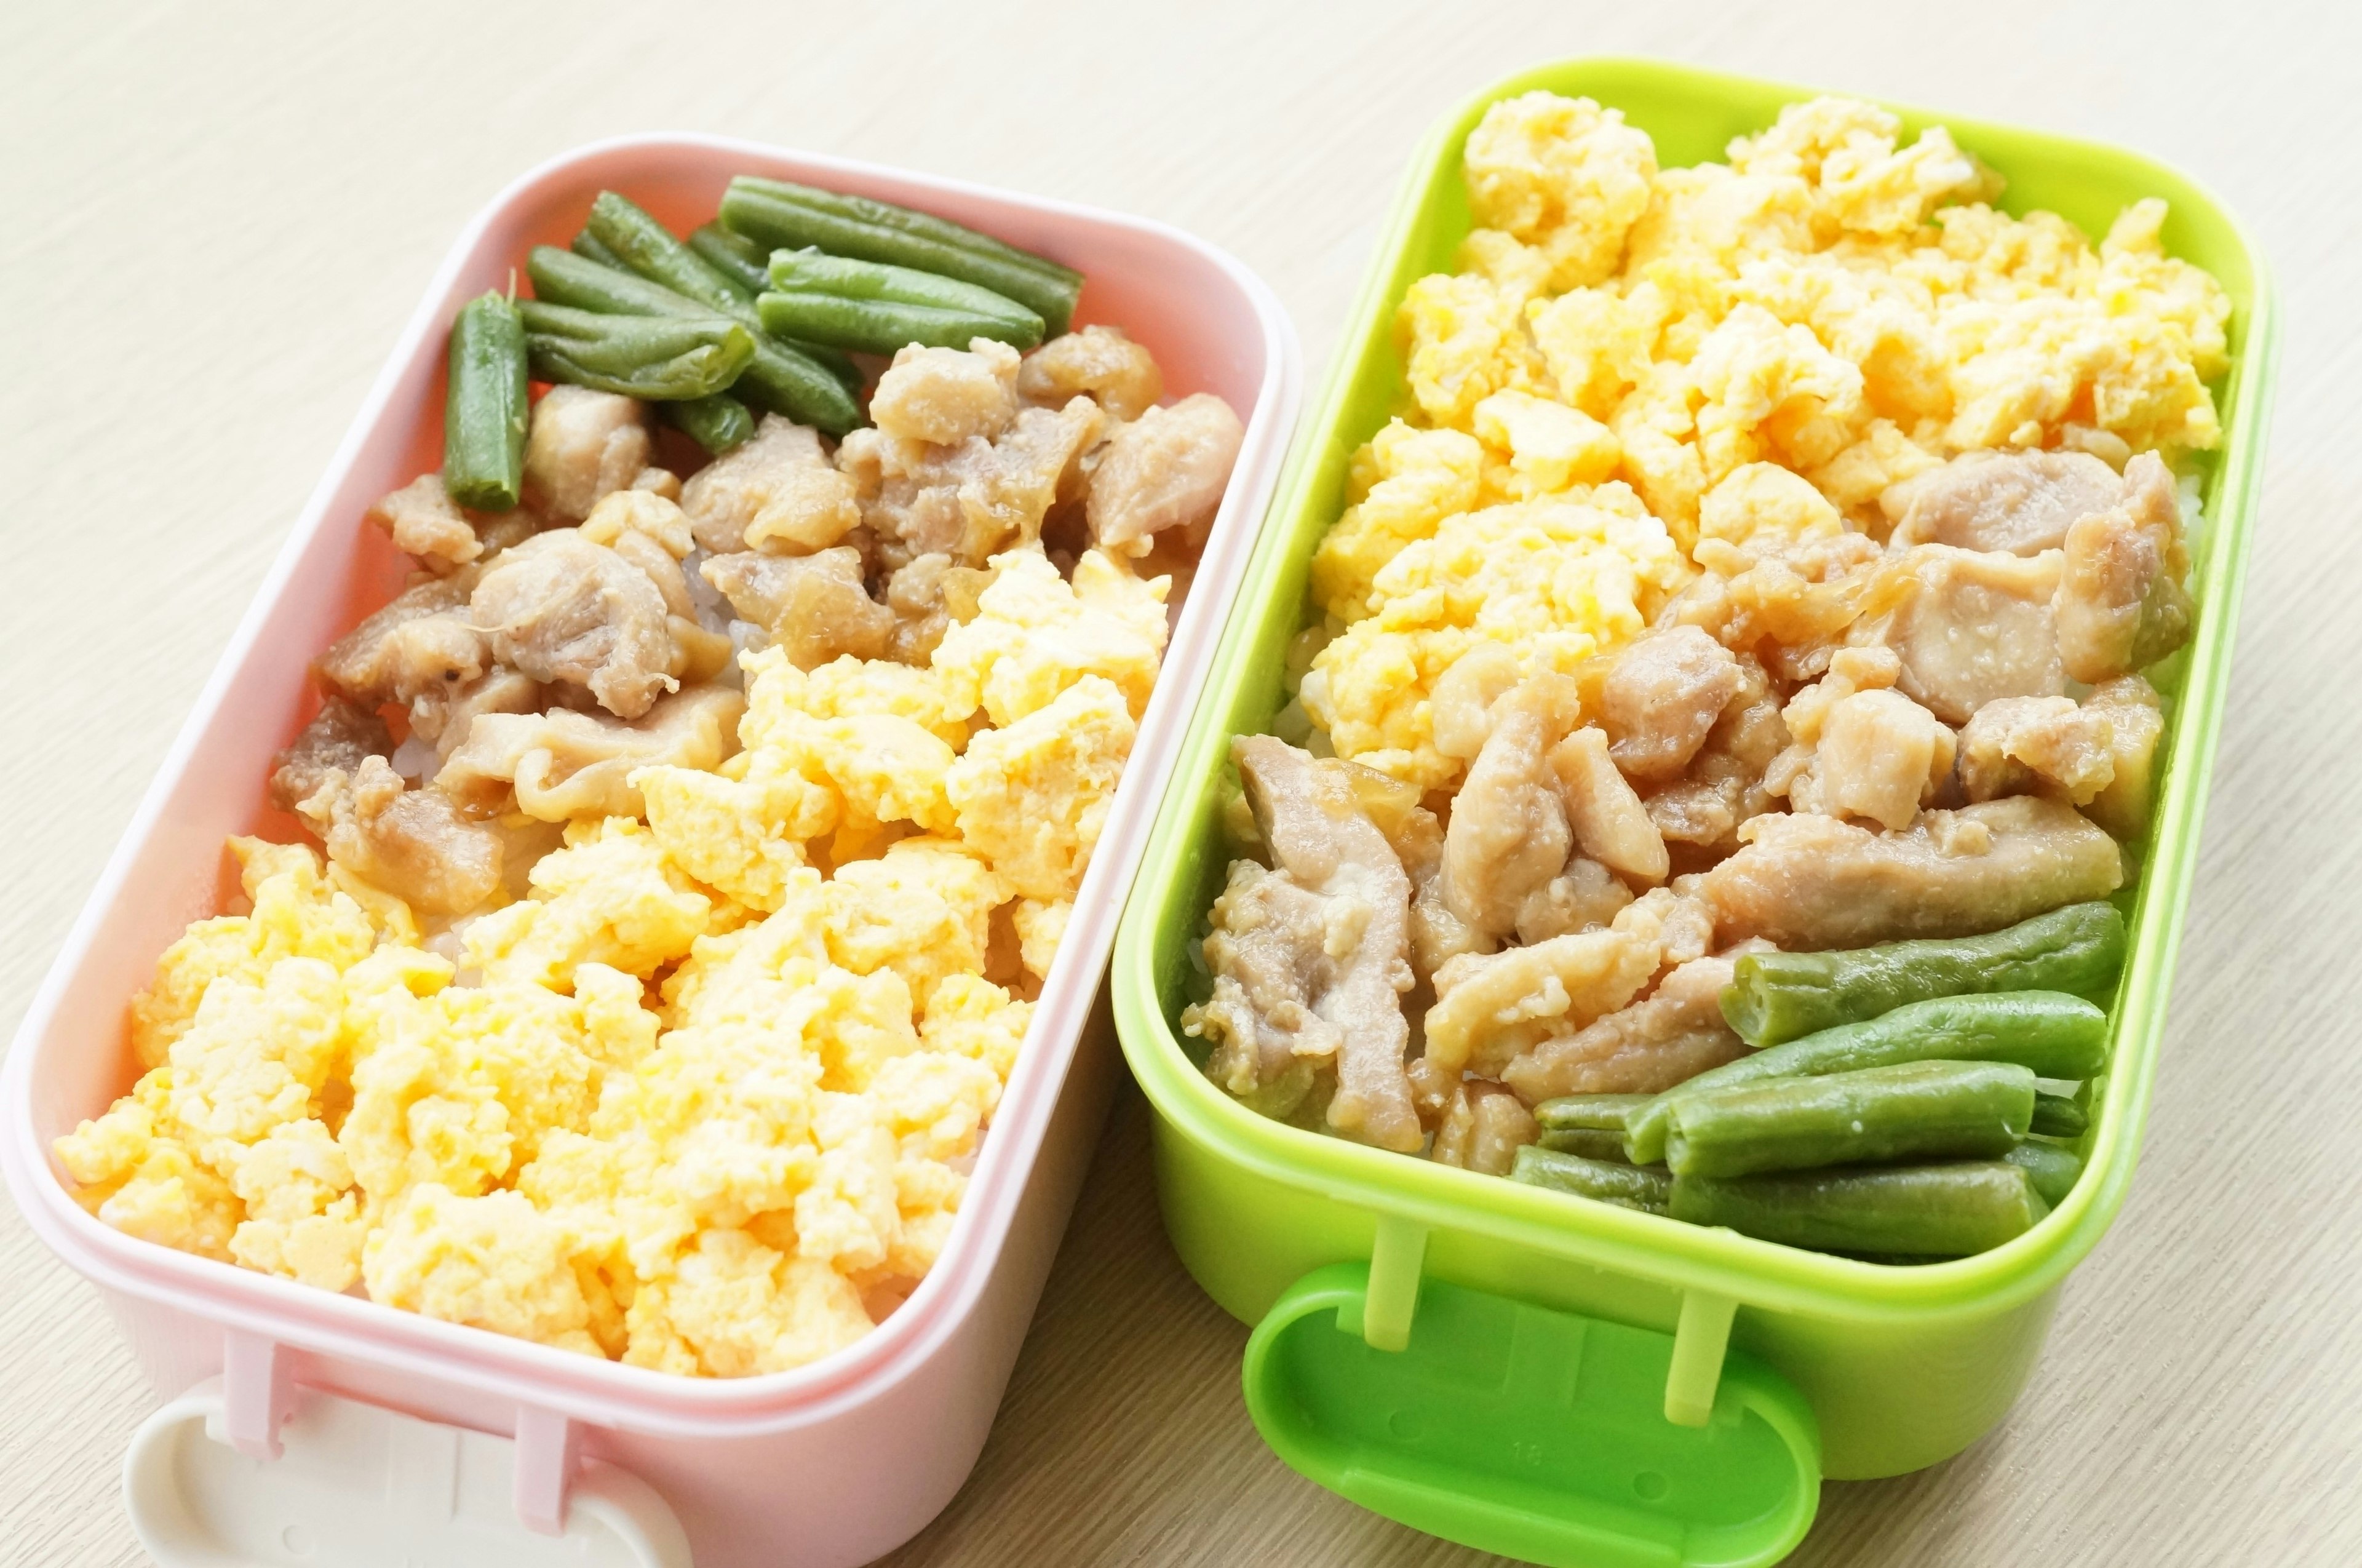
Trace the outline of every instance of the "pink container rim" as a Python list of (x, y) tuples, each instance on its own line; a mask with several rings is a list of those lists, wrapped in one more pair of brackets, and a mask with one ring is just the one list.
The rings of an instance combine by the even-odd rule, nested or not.
[[(501, 191), (458, 236), (254, 597), (32, 999), (0, 1075), (0, 1171), (32, 1228), (63, 1260), (97, 1284), (305, 1351), (408, 1366), (589, 1423), (698, 1437), (764, 1432), (826, 1420), (905, 1376), (956, 1332), (983, 1291), (1060, 1094), (1159, 801), (1290, 436), (1300, 395), (1300, 352), (1292, 323), (1266, 283), (1221, 249), (1160, 221), (856, 160), (701, 133), (654, 132), (591, 141), (540, 163)], [(861, 1341), (799, 1369), (740, 1379), (695, 1378), (595, 1359), (341, 1296), (132, 1238), (102, 1223), (73, 1202), (47, 1148), (33, 1101), (44, 1037), (109, 908), (127, 894), (132, 867), (310, 542), (325, 528), (356, 525), (327, 513), (340, 483), (381, 424), (407, 369), (440, 333), (479, 244), (504, 213), (592, 164), (686, 152), (719, 154), (990, 226), (1020, 244), (1076, 225), (1183, 251), (1216, 270), (1248, 303), (1261, 333), (1262, 370), (1241, 454), (1075, 911), (942, 1255), (908, 1301)]]

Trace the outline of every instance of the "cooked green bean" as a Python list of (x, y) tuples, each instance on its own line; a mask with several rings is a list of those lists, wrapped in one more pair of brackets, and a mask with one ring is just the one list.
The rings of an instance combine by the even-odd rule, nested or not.
[(2025, 1170), (2038, 1194), (2053, 1207), (2063, 1201), (2080, 1176), (2083, 1163), (2073, 1152), (2037, 1139), (2028, 1139), (2003, 1157)]
[(2044, 989), (2089, 996), (2113, 984), (2123, 962), (2126, 937), (2122, 917), (2109, 902), (2071, 904), (1990, 934), (1962, 939), (1906, 941), (1849, 951), (1749, 954), (1739, 957), (1720, 1002), (1727, 1021), (1748, 1044), (1766, 1047), (1843, 1023), (1863, 1021), (1908, 1003), (1942, 996)]
[(1998, 1160), (1868, 1169), (1840, 1169), (1723, 1178), (1682, 1175), (1672, 1181), (1668, 1211), (1673, 1218), (1702, 1225), (1726, 1227), (1760, 1239), (1823, 1251), (1942, 1257), (1970, 1255), (2000, 1245), (2030, 1229), (2048, 1209), (2023, 1168)]
[(690, 249), (745, 290), (750, 298), (770, 287), (767, 269), (768, 253), (765, 247), (711, 222), (692, 231), (686, 241)]
[(778, 292), (829, 294), (844, 298), (910, 304), (1002, 318), (1038, 339), (1043, 325), (1040, 315), (1008, 297), (973, 284), (898, 266), (828, 255), (812, 248), (774, 251), (767, 265), (768, 288)]
[(920, 305), (848, 299), (828, 294), (768, 293), (757, 297), (762, 319), (769, 332), (853, 351), (891, 355), (909, 344), (966, 349), (976, 337), (989, 338), (1023, 350), (1040, 340), (1038, 328), (1021, 326), (1005, 316), (990, 316)]
[(481, 511), (504, 512), (519, 505), (529, 403), (528, 359), (524, 327), (515, 305), (501, 293), (489, 292), (460, 307), (448, 338), (443, 476), (446, 490), (458, 504)]
[(1084, 275), (1044, 258), (938, 215), (872, 199), (749, 175), (735, 176), (733, 185), (833, 213), (873, 226), (897, 230), (1003, 259), (1079, 287)]
[(1655, 1097), (1643, 1094), (1588, 1094), (1560, 1097), (1545, 1100), (1534, 1108), (1533, 1113), (1539, 1125), (1545, 1130), (1586, 1129), (1622, 1132), (1629, 1114), (1649, 1103)]
[(858, 370), (831, 350), (811, 351), (767, 334), (751, 295), (736, 280), (677, 238), (651, 215), (615, 192), (602, 192), (594, 202), (586, 233), (606, 247), (631, 273), (710, 313), (738, 322), (755, 337), (755, 350), (741, 384), (731, 390), (743, 400), (839, 436), (862, 422), (853, 391), (859, 383)]
[(544, 245), (529, 251), (526, 271), (538, 298), (551, 304), (609, 315), (710, 318), (720, 314), (684, 295), (631, 271)]
[[(854, 200), (811, 192), (837, 204), (817, 205), (801, 188), (742, 177), (734, 181), (721, 205), (721, 221), (726, 228), (771, 249), (815, 247), (830, 254), (900, 266), (968, 282), (1015, 300), (1041, 317), (1047, 336), (1062, 334), (1070, 322), (1081, 284), (1080, 276), (964, 230), (972, 243), (957, 243), (937, 229), (957, 227), (911, 213), (894, 223), (855, 215)], [(878, 203), (861, 205), (899, 213)]]
[(697, 441), (709, 454), (719, 457), (751, 439), (756, 425), (753, 414), (744, 403), (724, 392), (703, 397), (659, 403), (657, 407), (668, 420)]
[(1915, 1061), (1940, 1060), (2014, 1062), (2041, 1077), (2077, 1079), (2091, 1077), (2105, 1064), (2108, 1018), (2100, 1008), (2079, 998), (2045, 990), (1939, 998), (1899, 1007), (1874, 1019), (1827, 1029), (1708, 1070), (1664, 1093), (1627, 1119), (1627, 1149), (1637, 1165), (1661, 1160), (1668, 1117), (1674, 1099), (1705, 1089), (1783, 1077), (1816, 1076)]
[(571, 242), (570, 248), (574, 254), (602, 265), (626, 271), (631, 271), (621, 258), (586, 229), (577, 234)]
[(1815, 1077), (1781, 1078), (1713, 1088), (1677, 1099), (1670, 1109), (1665, 1161), (1675, 1176), (1727, 1176), (1909, 1159), (1991, 1158), (2007, 1154), (2026, 1133), (2036, 1098), (2035, 1075), (2024, 1066), (2005, 1063), (1924, 1061)]
[(2073, 1099), (2047, 1094), (2036, 1094), (2030, 1129), (2032, 1132), (2047, 1136), (2069, 1138), (2080, 1137), (2088, 1128), (2089, 1119), (2084, 1107)]
[(1539, 1146), (1547, 1150), (1574, 1154), (1589, 1159), (1617, 1164), (1627, 1164), (1622, 1132), (1593, 1128), (1562, 1128), (1540, 1132), (1537, 1141)]
[(729, 387), (754, 355), (754, 338), (741, 325), (723, 318), (647, 317), (602, 315), (534, 300), (518, 303), (532, 370), (545, 379), (657, 401), (703, 397)]
[(1664, 1214), (1674, 1180), (1662, 1169), (1596, 1161), (1529, 1144), (1517, 1150), (1509, 1179), (1650, 1213)]

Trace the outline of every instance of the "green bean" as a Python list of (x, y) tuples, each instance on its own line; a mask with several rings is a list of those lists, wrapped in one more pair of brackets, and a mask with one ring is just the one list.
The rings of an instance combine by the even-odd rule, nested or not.
[(774, 251), (768, 264), (769, 289), (783, 293), (822, 293), (844, 298), (917, 305), (1007, 319), (1013, 326), (1038, 337), (1043, 325), (1039, 315), (1010, 298), (970, 283), (902, 267), (827, 255), (814, 248)]
[(872, 199), (749, 175), (734, 177), (733, 185), (833, 213), (873, 226), (897, 230), (1003, 259), (1077, 286), (1084, 281), (1082, 273), (941, 216)]
[[(900, 221), (887, 222), (864, 213), (903, 211), (744, 176), (733, 182), (720, 207), (723, 226), (767, 248), (794, 249), (813, 246), (831, 254), (910, 268), (975, 284), (1012, 299), (1042, 317), (1048, 336), (1062, 334), (1070, 323), (1082, 282), (1079, 275), (939, 220), (904, 212)], [(947, 236), (946, 228), (967, 237), (966, 244)]]
[(779, 341), (766, 332), (750, 293), (734, 279), (680, 241), (643, 209), (614, 192), (603, 192), (595, 199), (586, 232), (613, 253), (632, 274), (668, 292), (705, 314), (717, 315), (737, 322), (755, 337), (755, 351), (741, 385), (731, 389), (743, 400), (838, 436), (862, 422), (854, 393), (860, 381), (858, 370), (831, 349), (813, 350)]
[(532, 300), (518, 303), (532, 368), (542, 378), (650, 400), (678, 400), (705, 396), (727, 388), (753, 357), (753, 338), (741, 325), (721, 318), (660, 318), (602, 315)]
[(621, 258), (586, 229), (576, 234), (570, 244), (571, 252), (584, 259), (624, 271), (631, 271)]
[(1540, 1132), (1537, 1140), (1539, 1146), (1547, 1150), (1574, 1154), (1589, 1159), (1621, 1165), (1629, 1164), (1625, 1155), (1623, 1135), (1620, 1131), (1591, 1128), (1563, 1128)]
[(1663, 1169), (1595, 1161), (1529, 1144), (1517, 1150), (1509, 1179), (1646, 1212), (1663, 1214), (1674, 1182)]
[(1670, 1111), (1665, 1160), (1675, 1176), (1727, 1176), (1910, 1159), (1999, 1157), (2009, 1153), (2026, 1133), (2036, 1095), (2034, 1074), (2025, 1067), (2007, 1063), (1924, 1061), (1807, 1077), (1779, 1078), (1705, 1089), (1676, 1099)]
[(693, 230), (687, 238), (688, 247), (718, 271), (731, 278), (750, 298), (770, 287), (767, 269), (768, 253), (765, 247), (711, 222)]
[(2080, 1136), (2088, 1129), (2089, 1120), (2086, 1110), (2073, 1099), (2047, 1094), (2037, 1094), (2034, 1108), (2030, 1131), (2042, 1135), (2072, 1139)]
[(2080, 1079), (2096, 1075), (2106, 1060), (2107, 1017), (2100, 1008), (2079, 998), (2045, 990), (1940, 998), (1906, 1005), (1871, 1020), (1827, 1029), (1713, 1068), (1667, 1091), (1627, 1119), (1627, 1144), (1635, 1164), (1654, 1163), (1663, 1157), (1667, 1121), (1674, 1099), (1705, 1089), (1777, 1077), (1818, 1076), (1915, 1061), (1940, 1060), (2014, 1062), (2042, 1077)]
[(1038, 331), (1018, 326), (1004, 316), (989, 316), (913, 304), (847, 299), (829, 294), (769, 293), (757, 297), (763, 321), (770, 332), (859, 352), (892, 355), (909, 344), (965, 349), (978, 337), (1002, 342), (1022, 350), (1039, 341)]
[(462, 506), (491, 512), (509, 511), (519, 505), (529, 401), (526, 335), (516, 306), (501, 293), (489, 292), (460, 307), (448, 338), (442, 475), (447, 492)]
[(2113, 984), (2124, 959), (2126, 931), (2114, 905), (2094, 901), (2070, 905), (1989, 934), (1963, 939), (1907, 941), (1850, 951), (1749, 954), (1739, 957), (1720, 1002), (1726, 1019), (1745, 1042), (1760, 1048), (1841, 1024), (1863, 1021), (1908, 1003), (1943, 996), (2030, 989), (2093, 995)]
[(624, 269), (589, 259), (579, 254), (542, 245), (529, 252), (525, 270), (538, 298), (547, 303), (601, 314), (707, 319), (719, 314), (684, 295)]
[(744, 403), (726, 393), (714, 393), (704, 397), (658, 403), (659, 410), (668, 420), (697, 441), (709, 454), (718, 457), (746, 442), (753, 435), (756, 425), (753, 414)]
[(1702, 1225), (1726, 1227), (1760, 1239), (1817, 1250), (1921, 1256), (1965, 1256), (1995, 1247), (2029, 1230), (2048, 1209), (2022, 1168), (2003, 1160), (1869, 1169), (1841, 1169), (1720, 1178), (1685, 1175), (1672, 1178), (1668, 1210), (1672, 1217)]
[(2028, 1139), (2003, 1157), (2026, 1172), (2029, 1180), (2046, 1202), (2054, 1207), (2064, 1200), (2081, 1175), (2082, 1161), (2073, 1152), (2037, 1139)]
[(1646, 1104), (1655, 1097), (1642, 1094), (1587, 1094), (1560, 1097), (1540, 1102), (1533, 1112), (1539, 1125), (1546, 1130), (1585, 1129), (1622, 1132), (1629, 1114)]

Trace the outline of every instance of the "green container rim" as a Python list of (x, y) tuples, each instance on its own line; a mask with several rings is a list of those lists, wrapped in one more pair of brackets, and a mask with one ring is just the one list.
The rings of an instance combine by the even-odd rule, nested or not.
[(2123, 1205), (2137, 1159), (2227, 686), (2248, 538), (2260, 483), (2268, 398), (2278, 346), (2277, 303), (2260, 250), (2244, 226), (2201, 183), (2166, 163), (2124, 149), (1880, 101), (1914, 130), (1938, 122), (2005, 174), (2020, 160), (2102, 170), (2169, 201), (2168, 249), (2178, 225), (2198, 215), (2228, 233), (2248, 274), (2230, 327), (2232, 365), (2219, 400), (2224, 435), (2206, 491), (2207, 527), (2198, 553), (2201, 613), (2176, 707), (2159, 809), (2134, 908), (2131, 948), (2112, 1020), (2114, 1050), (2082, 1180), (2049, 1217), (2013, 1242), (1971, 1258), (1905, 1268), (1860, 1263), (1573, 1198), (1303, 1131), (1258, 1116), (1218, 1090), (1188, 1059), (1157, 1000), (1158, 920), (1182, 874), (1193, 809), (1229, 740), (1220, 720), (1243, 680), (1255, 620), (1285, 563), (1292, 530), (1280, 522), (1305, 505), (1321, 447), (1340, 438), (1362, 345), (1394, 307), (1397, 259), (1436, 191), (1453, 179), (1463, 137), (1491, 103), (1537, 87), (1585, 92), (1613, 108), (1619, 82), (1756, 105), (1808, 100), (1813, 89), (1630, 57), (1562, 60), (1528, 69), (1477, 92), (1435, 123), (1411, 160), (1313, 412), (1298, 435), (1196, 709), (1120, 925), (1112, 958), (1113, 1007), (1123, 1050), (1142, 1089), (1172, 1129), (1255, 1174), (1377, 1214), (1487, 1238), (1688, 1290), (1719, 1293), (1753, 1307), (1883, 1323), (2004, 1311), (2049, 1292), (2093, 1248)]

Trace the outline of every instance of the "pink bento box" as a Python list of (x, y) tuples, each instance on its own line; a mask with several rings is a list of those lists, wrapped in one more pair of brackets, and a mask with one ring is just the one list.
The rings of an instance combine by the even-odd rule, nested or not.
[[(909, 1539), (950, 1500), (979, 1453), (1101, 1123), (1114, 1057), (1097, 998), (1117, 919), (1181, 734), (1275, 483), (1299, 402), (1299, 349), (1277, 299), (1238, 261), (1159, 224), (882, 168), (714, 138), (663, 134), (598, 143), (536, 168), (496, 198), (456, 243), (293, 531), (33, 1002), (0, 1079), (0, 1162), (16, 1199), (44, 1241), (100, 1287), (153, 1386), (167, 1399), (221, 1376), (150, 1420), (126, 1474), (135, 1526), (164, 1562), (212, 1562), (268, 1529), (270, 1562), (383, 1561), (269, 1522), (269, 1465), (348, 1403), (386, 1408), (406, 1431), (427, 1422), (513, 1440), (513, 1529), (569, 1536), (618, 1496), (643, 1517), (642, 1544), (565, 1561), (687, 1562), (708, 1568), (860, 1563)], [(53, 1139), (106, 1107), (135, 1076), (123, 1029), (126, 1004), (186, 922), (214, 912), (226, 888), (224, 836), (262, 824), (268, 762), (311, 711), (307, 661), (401, 583), (402, 560), (362, 518), (372, 501), (439, 461), (445, 329), (461, 301), (510, 282), (533, 243), (567, 244), (601, 188), (623, 191), (680, 232), (710, 216), (730, 175), (755, 172), (922, 207), (1081, 269), (1088, 277), (1076, 323), (1119, 323), (1156, 355), (1172, 397), (1214, 391), (1246, 417), (1245, 444), (1188, 596), (1120, 790), (950, 1242), (934, 1271), (901, 1309), (857, 1345), (791, 1373), (735, 1381), (694, 1380), (602, 1362), (337, 1296), (131, 1239), (96, 1221), (73, 1203), (48, 1151)], [(517, 1535), (523, 1561), (560, 1543)], [(351, 1496), (390, 1495), (362, 1474)]]

